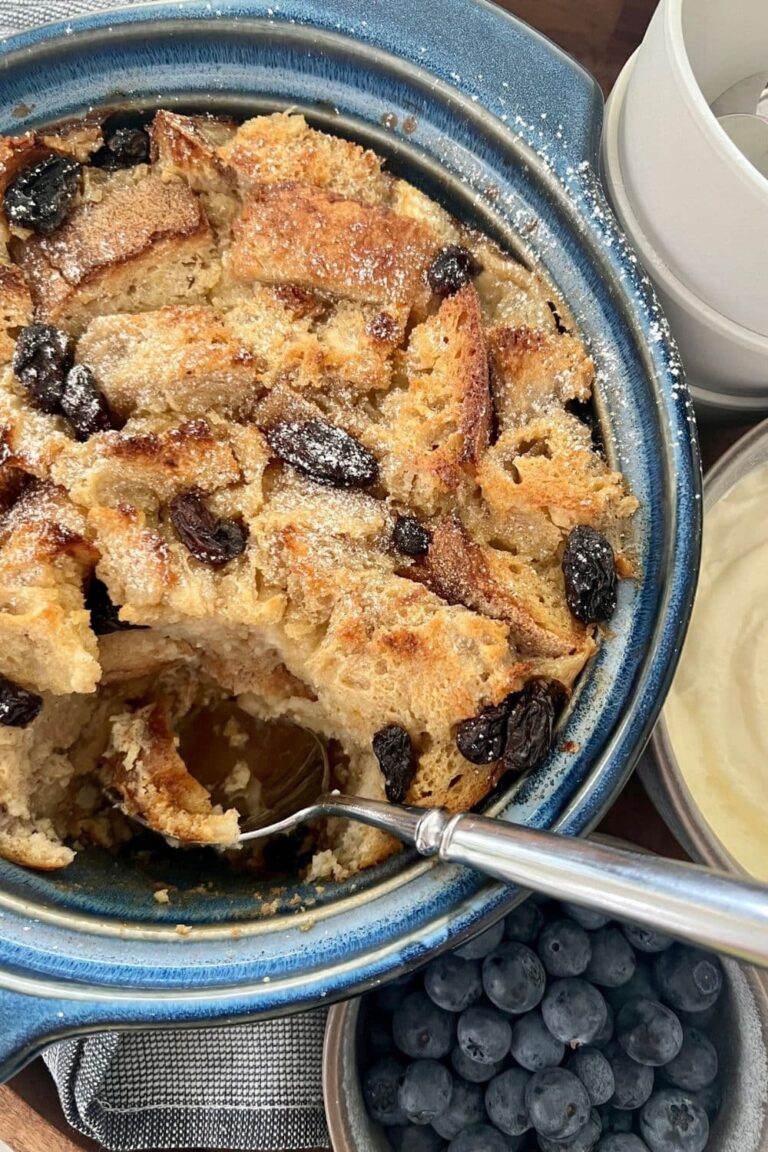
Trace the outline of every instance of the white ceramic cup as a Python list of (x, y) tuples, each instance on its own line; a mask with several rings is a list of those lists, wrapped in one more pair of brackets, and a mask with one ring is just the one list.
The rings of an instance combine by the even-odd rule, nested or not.
[(603, 176), (609, 198), (623, 229), (627, 234), (654, 283), (680, 349), (697, 413), (706, 417), (720, 418), (725, 415), (746, 421), (768, 413), (768, 338), (737, 324), (705, 302), (680, 280), (670, 265), (659, 253), (641, 227), (622, 169), (620, 141), (625, 133), (624, 111), (639, 52), (625, 66), (607, 103), (602, 144)]
[(715, 311), (732, 322), (759, 335), (768, 336), (768, 180), (750, 164), (720, 126), (709, 105), (736, 82), (768, 68), (768, 0), (661, 0), (636, 56), (625, 94), (618, 148), (623, 181), (633, 212), (652, 249), (681, 283)]

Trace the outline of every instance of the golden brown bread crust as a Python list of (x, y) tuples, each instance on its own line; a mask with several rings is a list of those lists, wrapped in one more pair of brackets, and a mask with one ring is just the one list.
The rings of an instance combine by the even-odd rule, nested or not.
[(16, 335), (21, 328), (30, 323), (32, 317), (33, 305), (30, 290), (20, 269), (13, 265), (0, 263), (0, 365), (7, 363), (12, 359), (15, 347)]
[(159, 702), (138, 710), (113, 717), (110, 743), (105, 754), (104, 773), (108, 786), (120, 795), (122, 811), (143, 821), (156, 832), (181, 841), (226, 846), (237, 839), (239, 818), (236, 808), (221, 813), (214, 810), (208, 790), (190, 775), (176, 748), (174, 734), (165, 708)]
[(37, 319), (79, 332), (89, 317), (117, 311), (140, 311), (153, 305), (158, 295), (162, 303), (201, 298), (219, 278), (218, 258), (211, 231), (199, 200), (183, 181), (163, 181), (157, 174), (140, 168), (117, 174), (107, 181), (95, 178), (91, 192), (55, 234), (31, 238), (18, 245), (18, 260), (31, 290)]
[(514, 427), (554, 407), (558, 407), (571, 400), (586, 401), (590, 398), (594, 379), (594, 366), (580, 342), (571, 336), (522, 327), (518, 328), (499, 327), (489, 330), (488, 337), (494, 404), (500, 428)]
[(469, 478), (488, 445), (492, 413), (487, 352), (482, 327), (479, 299), (474, 285), (470, 284), (443, 302), (437, 313), (413, 330), (402, 368), (409, 384), (406, 390), (392, 392), (381, 406), (387, 422), (389, 456), (384, 463), (384, 476), (392, 496), (431, 515), (454, 500), (459, 487)]
[(412, 303), (425, 297), (424, 273), (437, 248), (433, 233), (418, 221), (400, 217), (387, 208), (363, 204), (295, 181), (257, 187), (249, 194), (235, 226), (231, 257), (231, 273), (240, 280), (293, 284), (366, 303)]
[(388, 195), (392, 180), (382, 172), (382, 161), (376, 154), (352, 142), (311, 129), (302, 115), (282, 113), (267, 117), (258, 117), (245, 123), (218, 149), (217, 156), (222, 164), (234, 172), (241, 187), (246, 190), (256, 185), (298, 182), (366, 203), (382, 203)]
[[(500, 765), (475, 766), (456, 749), (457, 724), (541, 676), (571, 687), (595, 648), (595, 628), (574, 621), (566, 607), (560, 562), (567, 534), (575, 524), (593, 523), (619, 544), (637, 503), (592, 445), (589, 429), (563, 407), (590, 397), (595, 368), (577, 336), (560, 330), (568, 312), (542, 279), (457, 222), (418, 189), (383, 172), (380, 158), (353, 143), (313, 130), (301, 116), (280, 113), (241, 124), (161, 111), (151, 125), (151, 164), (113, 173), (88, 166), (70, 218), (50, 236), (36, 236), (0, 220), (10, 255), (0, 266), (0, 486), (0, 673), (46, 695), (42, 714), (26, 729), (0, 731), (0, 854), (41, 868), (64, 866), (73, 856), (63, 839), (117, 845), (131, 832), (99, 795), (100, 786), (121, 791), (124, 806), (165, 835), (224, 844), (236, 836), (237, 814), (214, 805), (210, 787), (191, 776), (177, 746), (181, 726), (210, 697), (233, 698), (254, 717), (291, 720), (321, 734), (334, 749), (335, 782), (354, 793), (381, 798), (385, 789), (371, 739), (387, 723), (404, 726), (412, 739), (416, 768), (406, 800), (459, 811), (480, 801), (499, 779)], [(78, 441), (68, 419), (42, 412), (10, 366), (17, 330), (33, 318), (65, 328), (109, 405), (115, 427)], [(286, 464), (270, 445), (269, 430), (285, 421), (330, 423), (354, 436), (376, 459), (379, 480), (366, 491), (328, 487)], [(244, 547), (220, 566), (204, 561), (182, 541), (170, 501), (194, 488), (214, 520), (238, 522)], [(342, 877), (385, 858), (396, 844), (372, 829), (329, 821), (312, 874)], [(46, 135), (0, 141), (0, 183), (47, 148), (87, 161), (102, 139), (92, 121)], [(426, 274), (438, 250), (449, 243), (467, 246), (483, 270), (443, 300), (432, 292)], [(95, 636), (83, 595), (102, 581), (122, 621), (143, 629)], [(430, 538), (426, 556), (406, 557), (394, 544), (395, 519), (405, 513), (421, 520)], [(77, 725), (59, 710), (70, 701)]]

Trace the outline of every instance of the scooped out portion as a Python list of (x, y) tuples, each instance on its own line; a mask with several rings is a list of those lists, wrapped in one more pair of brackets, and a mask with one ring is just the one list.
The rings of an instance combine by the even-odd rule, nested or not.
[[(588, 415), (595, 367), (549, 284), (385, 168), (381, 158), (352, 142), (314, 130), (300, 115), (280, 113), (240, 123), (160, 111), (149, 124), (119, 130), (92, 118), (58, 131), (0, 140), (0, 855), (30, 867), (61, 868), (90, 843), (117, 848), (143, 824), (175, 842), (231, 846), (249, 818), (266, 810), (314, 732), (328, 749), (333, 785), (353, 794), (461, 811), (478, 803), (506, 772), (532, 772), (549, 753), (557, 718), (615, 606), (617, 580), (631, 569), (631, 519), (638, 503), (593, 441)], [(377, 831), (334, 819), (314, 828), (310, 877), (342, 878), (384, 859), (397, 845)], [(244, 849), (237, 860), (259, 866), (261, 851)]]

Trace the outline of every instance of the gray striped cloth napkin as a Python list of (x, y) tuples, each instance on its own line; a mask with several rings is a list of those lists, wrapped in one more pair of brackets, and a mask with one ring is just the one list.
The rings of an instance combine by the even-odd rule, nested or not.
[[(325, 1009), (298, 1016), (232, 1027), (138, 1033), (106, 1033), (58, 1043), (47, 1050), (43, 1057), (56, 1083), (65, 1116), (73, 1128), (111, 1150), (208, 1149), (243, 1149), (279, 1152), (327, 1147), (328, 1139), (323, 1106), (321, 1073)], [(113, 0), (0, 0), (0, 37), (37, 24), (68, 19), (86, 11), (115, 7)]]

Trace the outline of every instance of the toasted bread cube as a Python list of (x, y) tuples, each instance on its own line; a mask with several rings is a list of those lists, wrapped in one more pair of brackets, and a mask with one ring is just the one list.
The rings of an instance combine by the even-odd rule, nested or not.
[(83, 582), (98, 557), (87, 541), (84, 516), (69, 501), (64, 491), (47, 484), (32, 484), (0, 519), (0, 669), (4, 674), (40, 692), (65, 693), (88, 693), (94, 691), (100, 677), (97, 644), (83, 600)]
[[(612, 470), (592, 448), (590, 430), (575, 417), (554, 408), (546, 415), (504, 433), (484, 457), (478, 472), (480, 486), (489, 510), (497, 525), (497, 536), (521, 555), (541, 559), (553, 552), (568, 532), (579, 523), (603, 527), (609, 517), (620, 521), (631, 516), (638, 507), (637, 500), (628, 494), (621, 474)], [(519, 531), (526, 524), (528, 531)]]
[(366, 205), (305, 184), (288, 182), (255, 187), (246, 200), (241, 214), (235, 223), (230, 269), (237, 280), (277, 284), (290, 283), (370, 304), (411, 303), (429, 296), (424, 274), (440, 242), (426, 225), (397, 215), (388, 208)]
[(412, 332), (403, 367), (408, 380), (408, 389), (391, 393), (381, 407), (386, 420), (385, 440), (388, 451), (383, 462), (383, 472), (389, 491), (396, 499), (431, 514), (455, 494), (484, 453), (489, 437), (491, 413), (487, 354), (477, 294), (470, 283), (459, 292), (445, 300), (437, 313)]
[(113, 719), (111, 741), (106, 753), (103, 774), (108, 785), (120, 794), (122, 810), (143, 820), (156, 832), (182, 841), (226, 846), (236, 842), (239, 829), (239, 815), (235, 808), (224, 811), (213, 806), (208, 791), (188, 771), (177, 750), (165, 708), (158, 703), (137, 711), (120, 714)]
[(376, 154), (350, 141), (310, 128), (302, 114), (276, 113), (251, 119), (242, 124), (232, 138), (219, 148), (218, 155), (222, 162), (235, 173), (242, 188), (246, 191), (254, 186), (294, 181), (299, 181), (364, 203), (375, 204), (384, 202), (389, 191), (390, 179), (381, 173), (382, 161)]
[(20, 269), (13, 265), (0, 263), (0, 365), (7, 363), (13, 358), (18, 331), (29, 324), (32, 318), (33, 304), (29, 288)]
[(502, 431), (520, 424), (555, 407), (560, 407), (571, 400), (586, 401), (590, 398), (594, 376), (594, 365), (580, 341), (569, 335), (527, 329), (493, 328), (488, 334), (494, 404), (499, 426)]
[(164, 182), (156, 175), (140, 168), (111, 177), (100, 190), (100, 198), (84, 201), (55, 233), (46, 237), (32, 237), (23, 243), (19, 258), (33, 297), (37, 319), (61, 326), (77, 335), (93, 316), (119, 312), (136, 312), (175, 303), (191, 303), (203, 298), (219, 278), (220, 266), (213, 236), (197, 197), (183, 182)]

